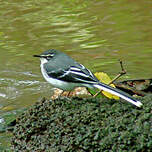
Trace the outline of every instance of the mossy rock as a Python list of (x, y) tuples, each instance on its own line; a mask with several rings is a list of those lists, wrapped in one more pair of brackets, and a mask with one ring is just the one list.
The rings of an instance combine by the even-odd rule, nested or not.
[(13, 151), (23, 151), (50, 152), (84, 152), (121, 151), (125, 152), (142, 151), (152, 151), (152, 95), (148, 95), (147, 97), (141, 98), (144, 105), (143, 108), (137, 108), (131, 104), (127, 104), (124, 100), (123, 102), (112, 100), (93, 98), (81, 99), (83, 98), (73, 98), (69, 99), (63, 98), (57, 99), (53, 101), (45, 100), (38, 102), (28, 110), (18, 117), (13, 131), (12, 146)]

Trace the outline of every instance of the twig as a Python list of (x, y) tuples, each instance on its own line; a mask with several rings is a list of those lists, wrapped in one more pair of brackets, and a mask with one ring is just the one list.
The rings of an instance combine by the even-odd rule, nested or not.
[(119, 60), (121, 68), (121, 72), (119, 72), (119, 73), (111, 82), (110, 81), (108, 85), (112, 84), (112, 83), (118, 79), (120, 77), (125, 74), (126, 74), (126, 70), (124, 68), (122, 62), (122, 60)]
[[(113, 80), (108, 83), (108, 85), (112, 84), (114, 82), (123, 75), (126, 74), (126, 71), (123, 66), (122, 61), (123, 60), (119, 60), (121, 69), (121, 73), (120, 71), (119, 73)], [(96, 97), (98, 95), (100, 95), (98, 94), (102, 91), (101, 90), (97, 92), (93, 97)]]

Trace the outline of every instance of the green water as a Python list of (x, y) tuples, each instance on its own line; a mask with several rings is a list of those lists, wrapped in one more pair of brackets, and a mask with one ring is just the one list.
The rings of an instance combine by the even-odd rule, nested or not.
[[(39, 61), (31, 56), (34, 54), (38, 54), (50, 48), (58, 49), (68, 54), (83, 64), (94, 72), (99, 71), (103, 71), (114, 77), (120, 70), (118, 59), (123, 59), (127, 74), (124, 78), (152, 78), (152, 70), (151, 66), (152, 60), (152, 1), (136, 0), (133, 1), (127, 0), (108, 1), (104, 0), (94, 0), (90, 1), (84, 0), (62, 0), (58, 1), (54, 0), (21, 1), (17, 0), (12, 1), (7, 0), (5, 1), (0, 1), (0, 66), (0, 117), (1, 123), (5, 123), (6, 119), (5, 115), (15, 115), (18, 110), (25, 108), (33, 104), (35, 101), (43, 96), (49, 97), (50, 95), (51, 86), (45, 82), (40, 73)], [(7, 147), (7, 145), (9, 138), (8, 134), (0, 134), (0, 147)]]

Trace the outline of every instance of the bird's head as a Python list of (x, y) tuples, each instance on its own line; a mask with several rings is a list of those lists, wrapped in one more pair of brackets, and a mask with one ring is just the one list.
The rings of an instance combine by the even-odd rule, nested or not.
[(39, 57), (41, 61), (41, 62), (46, 63), (53, 58), (55, 58), (53, 57), (58, 55), (60, 51), (53, 49), (49, 49), (51, 50), (48, 50), (39, 55), (33, 55), (33, 57)]

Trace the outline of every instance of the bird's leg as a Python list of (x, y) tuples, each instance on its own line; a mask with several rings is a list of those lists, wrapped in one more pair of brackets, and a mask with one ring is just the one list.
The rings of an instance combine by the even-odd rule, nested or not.
[[(69, 97), (72, 91), (68, 91), (68, 94), (67, 92), (65, 96), (68, 97)], [(60, 97), (67, 91), (62, 90), (62, 91), (59, 96)]]
[[(123, 66), (122, 61), (123, 60), (119, 60), (121, 68), (121, 72), (119, 72), (119, 74), (113, 79), (108, 83), (108, 85), (112, 84), (114, 82), (123, 75), (126, 74), (126, 71)], [(102, 90), (98, 91), (95, 95), (92, 96), (95, 97), (101, 93), (99, 92), (103, 91)]]
[(59, 96), (60, 98), (62, 96), (65, 91), (63, 89)]
[(72, 91), (69, 91), (67, 95), (67, 97), (69, 97)]

